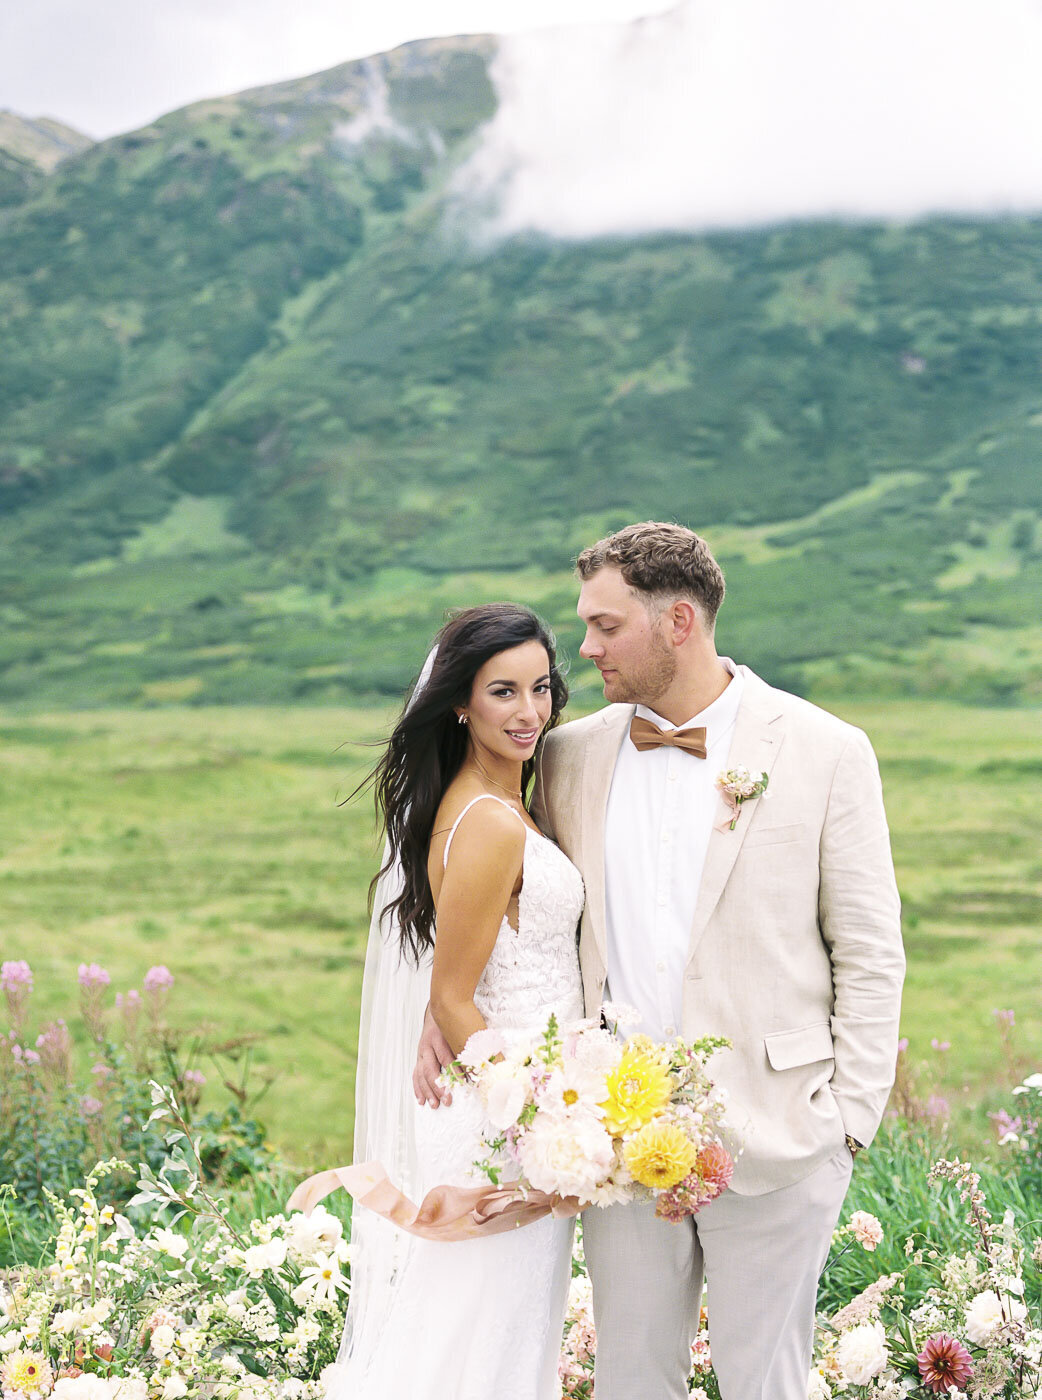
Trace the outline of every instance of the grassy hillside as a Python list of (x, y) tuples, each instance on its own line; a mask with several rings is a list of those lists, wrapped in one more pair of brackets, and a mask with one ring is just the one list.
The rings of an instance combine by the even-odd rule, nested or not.
[[(165, 961), (178, 979), (173, 1006), (183, 1026), (209, 1022), (220, 1040), (234, 1032), (265, 1031), (257, 1053), (262, 1069), (278, 1075), (262, 1110), (280, 1147), (303, 1165), (340, 1159), (350, 1144), (357, 1007), (367, 918), (364, 895), (375, 860), (370, 804), (340, 805), (374, 756), (363, 744), (385, 734), (391, 713), (385, 710), (223, 708), (40, 715), (29, 720), (0, 712), (0, 958), (29, 958), (36, 974), (36, 1014), (68, 1015), (75, 998), (76, 964), (98, 960), (110, 970), (114, 990), (137, 986), (150, 964)], [(837, 706), (870, 733), (880, 754), (904, 911), (909, 970), (902, 1022), (914, 1062), (931, 1057), (930, 1038), (950, 1039), (947, 1091), (957, 1112), (962, 1095), (998, 1105), (1012, 1079), (994, 1025), (994, 1008), (1015, 1010), (1024, 1068), (1038, 1068), (1042, 1042), (1037, 1006), (1042, 969), (1042, 881), (1037, 712), (975, 709), (939, 702)]]
[(0, 212), (0, 697), (18, 708), (260, 701), (341, 703), (400, 692), (446, 606), (508, 595), (542, 606), (575, 650), (570, 558), (601, 531), (632, 518), (674, 517), (703, 530), (721, 554), (732, 590), (721, 622), (727, 649), (793, 687), (822, 694), (959, 695), (971, 702), (1037, 703), (1042, 696), (1042, 225), (1027, 220), (887, 226), (807, 225), (748, 233), (615, 239), (577, 245), (521, 237), (489, 248), (468, 239), (474, 217), (451, 184), (497, 101), (488, 70), (492, 39), (427, 41), (305, 79), (196, 105), (62, 161), (52, 175), (31, 180)]

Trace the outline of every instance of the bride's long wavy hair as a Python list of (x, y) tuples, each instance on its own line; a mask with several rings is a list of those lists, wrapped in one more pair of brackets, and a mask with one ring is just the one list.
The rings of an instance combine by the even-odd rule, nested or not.
[[(475, 675), (486, 662), (499, 653), (531, 641), (541, 642), (549, 658), (551, 713), (543, 735), (557, 724), (568, 698), (567, 685), (557, 663), (555, 638), (545, 623), (530, 609), (511, 603), (493, 603), (462, 610), (452, 616), (435, 638), (436, 653), (430, 675), (420, 690), (415, 687), (393, 731), (385, 753), (368, 780), (374, 784), (377, 808), (389, 841), (390, 855), (369, 888), (370, 907), (380, 877), (399, 859), (403, 875), (402, 892), (380, 912), (397, 919), (403, 951), (416, 961), (433, 946), (434, 900), (427, 872), (428, 852), (436, 814), (445, 791), (458, 772), (467, 749), (467, 728), (459, 723), (456, 708), (469, 702)], [(538, 748), (522, 769), (522, 795), (527, 794), (534, 772)]]

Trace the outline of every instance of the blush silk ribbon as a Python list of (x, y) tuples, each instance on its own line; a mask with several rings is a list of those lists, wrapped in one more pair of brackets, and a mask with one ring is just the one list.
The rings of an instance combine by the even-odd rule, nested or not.
[(355, 1201), (407, 1232), (424, 1239), (449, 1242), (467, 1240), (517, 1229), (549, 1215), (559, 1218), (577, 1215), (583, 1207), (576, 1197), (563, 1198), (541, 1191), (519, 1192), (515, 1185), (464, 1188), (449, 1186), (432, 1187), (418, 1207), (393, 1185), (380, 1163), (372, 1162), (326, 1169), (299, 1183), (287, 1202), (287, 1209), (310, 1214), (314, 1206), (339, 1187), (346, 1189)]

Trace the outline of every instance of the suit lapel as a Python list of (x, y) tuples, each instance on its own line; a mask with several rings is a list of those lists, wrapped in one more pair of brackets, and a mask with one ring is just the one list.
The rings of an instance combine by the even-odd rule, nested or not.
[[(745, 688), (726, 762), (727, 768), (743, 765), (755, 773), (765, 770), (770, 775), (781, 747), (784, 736), (780, 707), (775, 703), (770, 688), (754, 673), (743, 667)], [(707, 851), (691, 932), (690, 952), (693, 956), (725, 887), (759, 806), (759, 799), (745, 807), (733, 832), (725, 823), (733, 815), (721, 796)]]
[(587, 912), (595, 944), (603, 965), (607, 964), (605, 868), (605, 827), (607, 803), (619, 748), (634, 713), (635, 706), (616, 705), (604, 710), (601, 724), (591, 732), (586, 744), (582, 781), (581, 853), (578, 863), (583, 873), (587, 892)]

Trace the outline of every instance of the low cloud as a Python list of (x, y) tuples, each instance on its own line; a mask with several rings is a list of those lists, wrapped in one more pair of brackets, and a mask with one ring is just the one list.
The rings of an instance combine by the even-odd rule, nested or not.
[(756, 225), (795, 218), (912, 218), (938, 212), (975, 213), (1042, 210), (1042, 0), (689, 0), (669, 13), (625, 24), (550, 30), (502, 38), (494, 70), (501, 106), (456, 185), (465, 198), (482, 202), (492, 235), (531, 229), (573, 239), (612, 233)]

